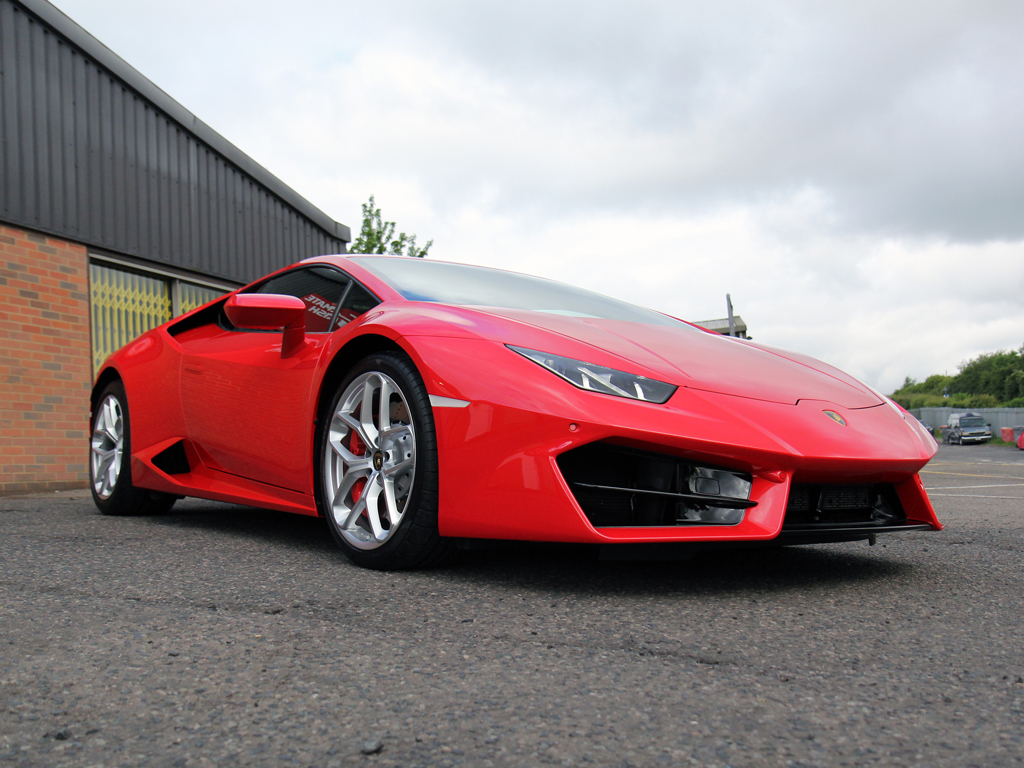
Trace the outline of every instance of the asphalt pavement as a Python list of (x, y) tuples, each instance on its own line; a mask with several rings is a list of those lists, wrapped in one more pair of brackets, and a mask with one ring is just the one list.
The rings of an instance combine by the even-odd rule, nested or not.
[(324, 524), (314, 519), (198, 500), (181, 501), (168, 516), (112, 519), (97, 513), (86, 491), (0, 498), (0, 766), (454, 766), (519, 765), (720, 766), (1018, 766), (1024, 764), (1024, 577), (1024, 451), (996, 446), (943, 446), (922, 475), (946, 531), (883, 536), (873, 548), (864, 543), (706, 554), (685, 562), (605, 562), (591, 548), (522, 545), (465, 553), (455, 565), (426, 572), (380, 573), (353, 568), (337, 551)]

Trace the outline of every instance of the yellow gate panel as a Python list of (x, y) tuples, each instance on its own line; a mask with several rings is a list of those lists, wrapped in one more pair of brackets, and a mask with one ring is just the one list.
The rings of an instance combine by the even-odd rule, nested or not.
[(90, 289), (92, 312), (92, 345), (94, 373), (110, 354), (146, 331), (171, 319), (172, 309), (170, 286), (167, 281), (93, 263), (90, 267)]
[(179, 301), (181, 314), (184, 314), (226, 293), (227, 291), (214, 289), (184, 282), (179, 282)]

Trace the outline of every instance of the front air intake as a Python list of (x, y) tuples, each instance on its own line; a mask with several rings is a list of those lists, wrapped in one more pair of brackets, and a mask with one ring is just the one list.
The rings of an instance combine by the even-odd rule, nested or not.
[(736, 525), (743, 520), (746, 509), (757, 505), (749, 499), (752, 475), (724, 468), (692, 462), (670, 455), (644, 451), (603, 443), (591, 443), (558, 456), (557, 463), (578, 504), (594, 527), (725, 525)]
[(891, 483), (862, 484), (816, 484), (794, 483), (790, 489), (782, 533), (800, 531), (827, 530), (838, 530), (876, 526), (880, 527), (897, 526), (906, 523), (906, 516), (899, 498)]

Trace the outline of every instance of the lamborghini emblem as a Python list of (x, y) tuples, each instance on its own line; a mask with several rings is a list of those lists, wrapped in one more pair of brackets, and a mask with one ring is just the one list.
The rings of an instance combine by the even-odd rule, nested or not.
[(834, 411), (830, 410), (824, 410), (823, 413), (828, 417), (837, 423), (842, 426), (847, 426), (847, 424), (843, 417), (838, 413)]

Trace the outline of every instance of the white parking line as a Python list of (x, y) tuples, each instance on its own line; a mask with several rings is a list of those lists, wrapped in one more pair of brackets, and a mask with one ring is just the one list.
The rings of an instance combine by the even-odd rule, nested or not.
[(1001, 479), (1022, 480), (1022, 478), (1009, 476), (966, 473), (937, 471), (928, 469), (922, 469), (919, 474), (924, 475), (944, 475), (955, 476), (972, 477), (994, 479)]
[(933, 489), (926, 489), (929, 490), (947, 490), (983, 488), (998, 487), (1015, 487), (1024, 486), (1024, 483), (1008, 483), (1006, 484), (976, 485), (958, 486), (937, 487)]
[(997, 499), (1021, 501), (1024, 501), (1024, 497), (1009, 497), (974, 494), (933, 494), (929, 493), (929, 497), (950, 497), (973, 498)]

